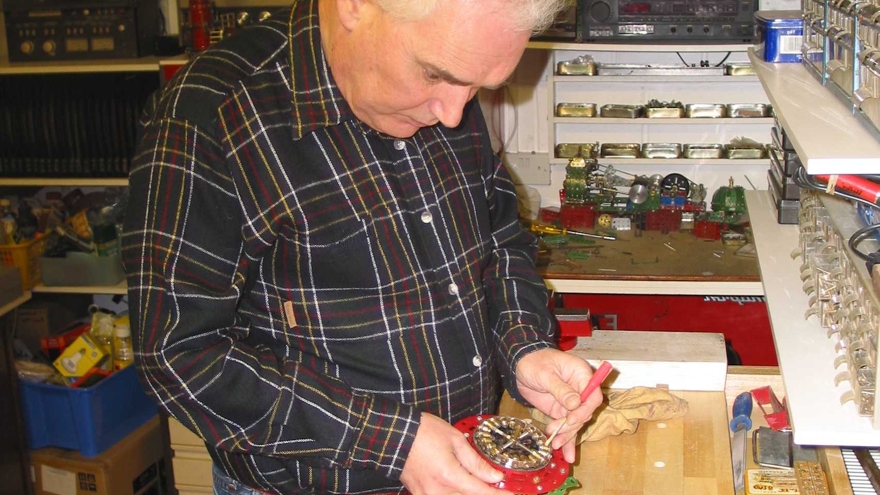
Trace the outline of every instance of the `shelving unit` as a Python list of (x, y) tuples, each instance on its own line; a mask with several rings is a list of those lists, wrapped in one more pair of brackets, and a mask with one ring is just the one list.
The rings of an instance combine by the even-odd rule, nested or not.
[(528, 44), (528, 49), (561, 50), (605, 52), (744, 52), (752, 45), (748, 44), (720, 44), (716, 45), (692, 44), (679, 45), (675, 44), (654, 44), (650, 45), (622, 43), (618, 44), (586, 43), (576, 43), (549, 41), (533, 41)]
[(25, 177), (21, 178), (9, 177), (0, 177), (0, 186), (25, 187), (31, 186), (44, 187), (54, 186), (59, 187), (73, 187), (77, 186), (90, 187), (103, 187), (128, 186), (128, 178), (76, 178), (54, 177)]
[[(673, 159), (652, 158), (650, 159), (641, 158), (603, 158), (601, 163), (612, 165), (616, 168), (624, 166), (667, 166), (672, 168), (700, 166), (702, 165), (711, 166), (737, 166), (768, 165), (767, 159)], [(566, 158), (550, 158), (551, 164), (567, 164), (570, 160)]]
[(838, 99), (831, 89), (824, 87), (800, 64), (771, 64), (760, 60), (751, 49), (748, 55), (782, 126), (790, 137), (799, 156), (809, 174), (880, 174), (880, 142), (877, 134), (866, 123), (854, 117), (850, 108)]
[(763, 124), (768, 125), (773, 123), (773, 118), (631, 118), (606, 118), (600, 117), (586, 118), (564, 117), (553, 117), (552, 122), (558, 124), (584, 124), (607, 125), (612, 124), (635, 125), (649, 126), (650, 125), (659, 125), (666, 126), (671, 125), (724, 126), (735, 125), (748, 125)]
[[(845, 382), (835, 386), (835, 377), (839, 372), (833, 364), (837, 354), (833, 340), (828, 337), (815, 318), (805, 320), (805, 314), (809, 306), (809, 297), (803, 292), (799, 269), (802, 259), (791, 259), (790, 252), (798, 247), (799, 231), (797, 225), (779, 225), (776, 221), (775, 208), (768, 193), (763, 191), (747, 191), (746, 196), (777, 353), (784, 383), (790, 421), (793, 427), (795, 444), (804, 445), (863, 446), (880, 447), (880, 429), (874, 429), (872, 418), (859, 416), (855, 405), (851, 402), (840, 404), (841, 396), (850, 389)], [(849, 205), (839, 205), (837, 229), (845, 236), (854, 231), (855, 222), (841, 218)], [(829, 201), (846, 203), (842, 200), (827, 197)]]
[(79, 73), (136, 72), (158, 72), (160, 64), (161, 57), (152, 56), (135, 59), (70, 61), (56, 62), (21, 62), (11, 63), (5, 59), (0, 59), (0, 75), (62, 74)]
[(127, 284), (123, 278), (123, 281), (114, 286), (46, 286), (39, 283), (31, 289), (33, 293), (77, 294), (99, 294), (122, 295), (127, 294)]

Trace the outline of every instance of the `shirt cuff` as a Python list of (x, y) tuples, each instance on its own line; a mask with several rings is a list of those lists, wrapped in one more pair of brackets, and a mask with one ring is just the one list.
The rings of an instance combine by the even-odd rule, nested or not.
[(380, 472), (390, 479), (395, 480), (399, 479), (415, 438), (420, 422), (421, 413), (416, 409), (385, 397), (373, 395), (370, 402), (362, 412), (362, 424), (359, 437), (354, 442), (348, 468), (357, 469), (372, 469)]

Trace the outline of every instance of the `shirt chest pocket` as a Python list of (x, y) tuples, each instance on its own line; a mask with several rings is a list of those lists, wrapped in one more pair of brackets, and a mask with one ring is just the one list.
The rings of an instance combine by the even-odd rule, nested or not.
[(286, 277), (297, 277), (293, 285), (308, 290), (315, 290), (328, 294), (354, 290), (367, 291), (376, 290), (381, 283), (376, 273), (374, 223), (369, 219), (352, 217), (330, 224), (318, 226), (310, 225), (303, 229), (307, 233), (295, 232), (290, 229), (285, 233), (284, 240), (285, 245), (279, 254), (282, 259), (276, 259), (276, 263), (280, 262)]

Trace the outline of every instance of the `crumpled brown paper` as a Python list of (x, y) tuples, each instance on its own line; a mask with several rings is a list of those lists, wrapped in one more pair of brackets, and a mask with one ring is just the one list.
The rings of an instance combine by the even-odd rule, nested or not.
[[(685, 416), (688, 411), (688, 404), (685, 400), (675, 396), (665, 390), (646, 387), (634, 387), (628, 390), (609, 393), (607, 397), (607, 402), (602, 404), (593, 414), (593, 419), (578, 433), (577, 444), (587, 441), (596, 441), (610, 436), (624, 433), (631, 434), (636, 431), (640, 419), (653, 421), (671, 419)], [(553, 419), (532, 407), (530, 413), (533, 420), (545, 427)]]

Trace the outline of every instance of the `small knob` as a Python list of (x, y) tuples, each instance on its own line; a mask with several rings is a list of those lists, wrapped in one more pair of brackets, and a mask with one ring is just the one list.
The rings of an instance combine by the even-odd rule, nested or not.
[(54, 56), (56, 51), (56, 43), (52, 40), (47, 40), (42, 44), (42, 48), (45, 53), (49, 55)]
[(236, 21), (236, 25), (240, 27), (247, 25), (250, 21), (250, 15), (247, 11), (243, 11), (238, 14)]
[(607, 3), (603, 1), (599, 1), (594, 3), (590, 7), (590, 14), (592, 19), (598, 22), (604, 22), (610, 19), (612, 12), (611, 6)]
[(29, 55), (33, 53), (35, 47), (34, 46), (33, 42), (26, 40), (21, 43), (20, 48), (21, 52), (27, 55)]
[(709, 26), (704, 26), (703, 28), (703, 32), (708, 34), (710, 31), (710, 30)]
[(686, 30), (688, 33), (692, 33), (693, 32), (693, 28), (690, 26), (689, 25), (686, 29)]
[(671, 33), (676, 33), (677, 31), (677, 27), (673, 26), (669, 28)]

